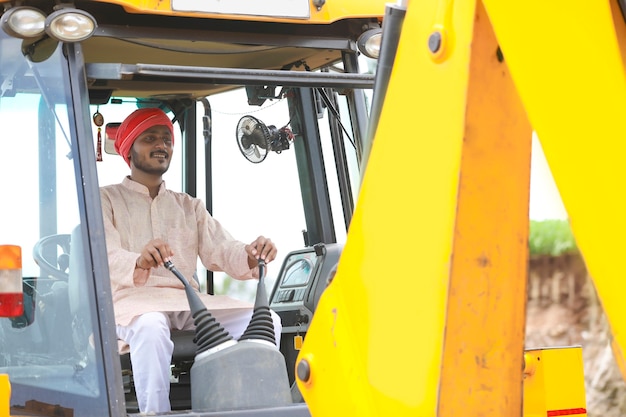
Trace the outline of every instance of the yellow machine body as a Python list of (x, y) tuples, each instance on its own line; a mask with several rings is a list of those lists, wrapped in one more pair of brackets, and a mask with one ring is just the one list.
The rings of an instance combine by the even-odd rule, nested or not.
[[(621, 277), (620, 240), (626, 230), (621, 189), (624, 177), (623, 160), (626, 132), (626, 85), (624, 81), (624, 20), (617, 2), (567, 3), (480, 1), (414, 1), (409, 2), (389, 85), (347, 243), (334, 280), (323, 295), (297, 364), (300, 369), (299, 386), (314, 416), (340, 415), (449, 416), (514, 416), (522, 410), (523, 359), (528, 247), (529, 181), (532, 131), (537, 133), (565, 205), (577, 241), (611, 324), (619, 362), (626, 324), (622, 301), (626, 283)], [(545, 388), (544, 399), (552, 396), (557, 375), (544, 368), (543, 387), (527, 387), (530, 397)], [(568, 393), (575, 403), (584, 404), (584, 394), (577, 390)], [(576, 383), (582, 384), (582, 373), (576, 373)], [(541, 351), (552, 361), (553, 351)]]
[[(626, 234), (626, 201), (622, 196), (626, 147), (626, 25), (617, 0), (576, 2), (477, 0), (410, 0), (383, 106), (343, 252), (335, 276), (321, 298), (296, 363), (297, 384), (313, 416), (393, 416), (482, 417), (586, 415), (581, 348), (524, 350), (528, 263), (529, 203), (532, 133), (537, 134), (565, 206), (577, 241), (611, 327), (616, 360), (623, 366), (626, 331), (623, 297), (626, 287), (621, 268), (622, 237)], [(375, 18), (381, 15), (381, 1), (350, 0), (306, 2), (299, 15), (274, 16), (253, 14), (177, 9), (178, 0), (107, 0), (132, 13), (198, 18), (314, 25), (328, 24), (353, 17)], [(106, 62), (111, 58), (99, 55), (100, 47), (116, 40), (95, 37), (83, 42), (86, 62)], [(152, 47), (124, 45), (119, 62), (151, 61)], [(8, 415), (11, 386), (6, 376), (0, 375), (0, 415)], [(340, 51), (316, 51), (314, 68), (340, 56)], [(200, 58), (185, 50), (171, 56), (171, 61), (181, 65)], [(263, 67), (280, 69), (285, 58), (280, 56)], [(192, 86), (190, 96), (212, 94), (220, 89), (201, 91)], [(212, 40), (216, 49), (232, 47)], [(240, 59), (218, 54), (216, 60)], [(302, 52), (286, 45), (287, 54)]]
[(583, 369), (582, 347), (567, 347), (563, 348), (554, 348), (530, 350), (524, 354), (524, 417), (543, 417), (570, 416), (583, 417), (587, 415)]

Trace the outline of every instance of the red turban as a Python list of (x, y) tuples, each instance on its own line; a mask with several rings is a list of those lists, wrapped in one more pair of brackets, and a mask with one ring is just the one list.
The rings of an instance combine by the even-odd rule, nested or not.
[(122, 122), (117, 131), (114, 144), (115, 151), (123, 157), (127, 164), (130, 166), (129, 154), (132, 146), (137, 137), (145, 131), (153, 126), (162, 125), (168, 127), (172, 136), (172, 146), (174, 143), (173, 126), (171, 121), (167, 115), (161, 110), (157, 108), (141, 108), (132, 113)]

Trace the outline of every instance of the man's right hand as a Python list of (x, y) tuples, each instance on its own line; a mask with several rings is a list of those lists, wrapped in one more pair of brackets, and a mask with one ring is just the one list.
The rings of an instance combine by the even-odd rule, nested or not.
[(149, 269), (160, 266), (163, 266), (165, 262), (169, 261), (174, 254), (169, 245), (161, 239), (153, 239), (144, 246), (139, 257), (137, 259), (136, 264), (137, 268), (145, 269)]

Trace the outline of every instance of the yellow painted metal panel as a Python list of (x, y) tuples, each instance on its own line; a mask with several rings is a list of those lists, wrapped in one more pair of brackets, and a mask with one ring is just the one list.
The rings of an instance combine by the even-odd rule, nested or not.
[(10, 416), (10, 409), (11, 387), (9, 377), (7, 374), (0, 374), (0, 416)]
[(524, 386), (524, 417), (542, 416), (569, 416), (582, 417), (586, 416), (586, 407), (585, 388), (582, 353), (582, 347), (561, 347), (563, 348), (541, 349), (527, 351), (525, 355)]
[[(299, 385), (313, 416), (344, 415), (372, 416), (377, 415), (403, 416), (414, 415), (424, 416), (436, 413), (439, 393), (446, 308), (459, 184), (459, 170), (464, 136), (466, 132), (467, 93), (475, 9), (474, 1), (445, 2), (413, 1), (408, 10), (392, 76), (383, 110), (344, 251), (334, 280), (322, 297), (300, 355), (298, 363), (310, 365), (310, 372)], [(442, 34), (441, 48), (433, 54), (429, 49), (429, 38), (436, 30)]]
[(575, 2), (531, 0), (519, 3), (485, 0), (486, 7), (530, 120), (537, 133), (569, 217), (572, 228), (612, 328), (619, 363), (624, 363), (623, 350), (626, 345), (626, 317), (623, 312), (626, 283), (622, 271), (623, 242), (626, 231), (626, 200), (623, 196), (625, 174), (624, 161), (626, 150), (626, 75), (624, 67), (624, 22), (616, 1)]
[[(308, 24), (325, 24), (344, 19), (366, 17), (382, 18), (385, 8), (386, 1), (376, 0), (329, 0), (319, 9), (309, 2), (310, 14), (309, 18), (293, 18), (239, 14), (189, 12), (172, 10), (172, 0), (93, 0), (95, 1), (119, 5), (130, 13), (139, 13), (181, 16), (200, 18), (210, 18), (232, 20), (244, 20), (291, 23)], [(240, 3), (239, 8), (246, 10), (245, 6), (251, 0), (227, 0), (223, 3)], [(199, 7), (204, 7), (202, 4), (203, 0), (197, 0)], [(276, 3), (268, 5), (273, 7)]]

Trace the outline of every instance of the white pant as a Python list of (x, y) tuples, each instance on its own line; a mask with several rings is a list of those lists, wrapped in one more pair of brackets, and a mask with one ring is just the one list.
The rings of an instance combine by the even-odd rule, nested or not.
[[(170, 366), (173, 350), (173, 343), (170, 338), (170, 329), (177, 330), (190, 330), (194, 328), (191, 312), (150, 312), (137, 317), (127, 326), (117, 326), (117, 336), (129, 345), (135, 389), (139, 408), (141, 413), (158, 413), (172, 411), (169, 400), (170, 382)], [(211, 314), (235, 340), (239, 339), (247, 327), (252, 314), (252, 309), (240, 309), (209, 310)], [(275, 312), (271, 310), (277, 344), (279, 347), (282, 327), (280, 318)]]

